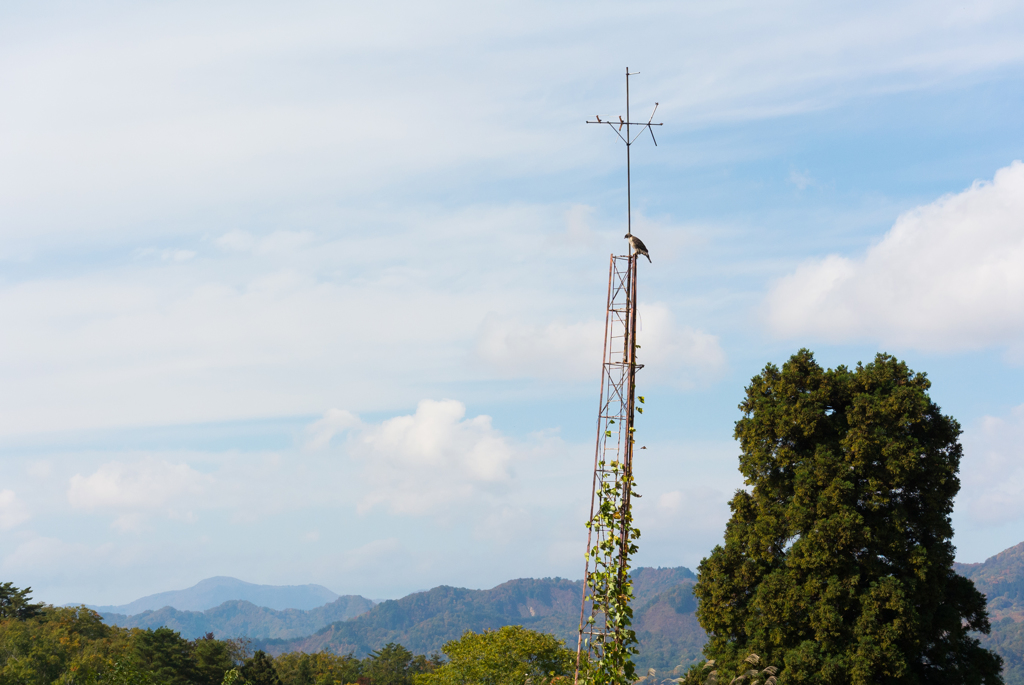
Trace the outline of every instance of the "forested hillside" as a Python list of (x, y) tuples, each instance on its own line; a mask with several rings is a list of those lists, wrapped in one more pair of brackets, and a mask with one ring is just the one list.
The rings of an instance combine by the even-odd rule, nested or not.
[(954, 564), (955, 571), (972, 580), (980, 591), (986, 595), (988, 609), (991, 619), (996, 620), (1009, 617), (1017, 621), (1024, 620), (1024, 542), (1005, 550), (981, 563), (969, 564)]
[[(336, 622), (308, 637), (292, 640), (267, 640), (256, 643), (270, 653), (278, 654), (289, 651), (317, 652), (326, 649), (338, 654), (351, 653), (362, 656), (390, 642), (397, 642), (418, 653), (432, 653), (467, 630), (480, 631), (514, 625), (552, 634), (572, 645), (577, 641), (582, 582), (555, 578), (512, 580), (489, 590), (471, 590), (444, 586), (382, 603), (355, 619)], [(695, 605), (691, 590), (695, 577), (687, 568), (680, 567), (663, 569), (641, 568), (633, 571), (636, 610), (634, 624), (641, 643), (640, 666), (669, 669), (698, 659), (705, 637), (694, 616)]]
[(128, 629), (104, 625), (97, 613), (85, 607), (55, 607), (31, 602), (30, 588), (16, 588), (10, 583), (0, 583), (0, 682), (4, 685), (51, 685), (57, 683), (95, 685), (221, 685), (233, 683), (240, 685), (413, 685), (413, 676), (430, 673), (440, 665), (440, 658), (413, 654), (400, 645), (390, 644), (360, 660), (347, 655), (287, 653), (274, 660), (262, 651), (252, 652), (248, 639), (221, 640), (208, 636), (189, 641), (167, 627), (154, 630)]
[(1006, 685), (1024, 685), (1024, 541), (980, 563), (970, 564), (955, 564), (956, 571), (974, 582), (979, 591), (986, 595), (987, 606), (992, 623), (992, 633), (987, 636), (979, 636), (982, 645), (998, 653), (1004, 660)]

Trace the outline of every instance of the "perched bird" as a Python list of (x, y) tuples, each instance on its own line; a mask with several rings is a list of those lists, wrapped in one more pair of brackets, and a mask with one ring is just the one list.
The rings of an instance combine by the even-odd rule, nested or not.
[(601, 123), (602, 121), (599, 115), (596, 115), (597, 122)]
[(618, 117), (619, 119), (620, 125), (618, 130), (620, 130), (621, 132), (622, 127), (625, 123), (625, 122), (620, 114)]
[(648, 261), (652, 263), (647, 249), (643, 242), (637, 237), (629, 233), (628, 233), (623, 237), (628, 240), (631, 247), (636, 254), (642, 255), (648, 258)]

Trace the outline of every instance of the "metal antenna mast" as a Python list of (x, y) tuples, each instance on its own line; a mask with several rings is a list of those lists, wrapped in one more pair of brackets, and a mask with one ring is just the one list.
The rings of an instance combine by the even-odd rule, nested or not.
[[(583, 650), (593, 660), (600, 663), (615, 646), (629, 645), (633, 640), (632, 635), (623, 635), (619, 609), (622, 602), (628, 602), (631, 594), (628, 583), (629, 555), (634, 549), (631, 504), (633, 482), (632, 471), (634, 445), (635, 373), (644, 366), (637, 363), (636, 328), (637, 254), (630, 249), (626, 255), (611, 255), (606, 313), (606, 321), (590, 518), (588, 522), (587, 550), (575, 678), (578, 684)], [(652, 122), (658, 103), (647, 122), (630, 121), (629, 77), (640, 72), (629, 72), (626, 67), (626, 118), (603, 120), (599, 115), (587, 124), (607, 124), (627, 146), (627, 237), (631, 235), (631, 146), (646, 129), (657, 146), (652, 127), (663, 125)], [(636, 135), (632, 134), (632, 127), (640, 127)]]

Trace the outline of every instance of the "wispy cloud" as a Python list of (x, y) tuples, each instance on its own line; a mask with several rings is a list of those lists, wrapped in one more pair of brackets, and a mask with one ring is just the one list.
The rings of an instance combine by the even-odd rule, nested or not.
[(13, 490), (8, 489), (0, 490), (0, 529), (5, 530), (11, 529), (29, 520), (31, 517), (25, 504), (18, 498)]
[(74, 508), (86, 510), (109, 510), (116, 514), (111, 527), (123, 532), (137, 532), (143, 528), (146, 515), (156, 511), (162, 511), (179, 520), (194, 521), (194, 517), (187, 509), (195, 498), (209, 492), (214, 478), (199, 473), (186, 463), (174, 463), (152, 458), (143, 458), (128, 462), (111, 462), (104, 464), (87, 476), (77, 474), (71, 477), (67, 494), (70, 505)]
[(1004, 416), (986, 416), (966, 431), (964, 439), (965, 452), (961, 467), (962, 488), (956, 506), (966, 513), (975, 524), (999, 525), (1019, 522), (1024, 516), (1024, 405), (1020, 405)]

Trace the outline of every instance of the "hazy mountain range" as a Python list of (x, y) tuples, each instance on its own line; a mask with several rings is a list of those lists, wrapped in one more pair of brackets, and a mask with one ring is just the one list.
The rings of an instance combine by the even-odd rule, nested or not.
[[(295, 586), (284, 588), (254, 585), (220, 577), (203, 582), (191, 589), (143, 598), (124, 607), (153, 606), (155, 598), (172, 597), (178, 608), (167, 606), (133, 615), (101, 611), (107, 623), (131, 627), (153, 628), (165, 625), (192, 639), (211, 631), (218, 637), (251, 637), (256, 646), (274, 654), (290, 651), (316, 652), (324, 649), (361, 656), (390, 642), (398, 642), (417, 653), (432, 653), (467, 630), (477, 631), (515, 624), (556, 635), (574, 647), (578, 629), (582, 582), (556, 578), (511, 580), (487, 591), (444, 586), (375, 604), (362, 596), (339, 596), (320, 586)], [(698, 660), (706, 637), (695, 617), (696, 602), (691, 592), (696, 576), (683, 567), (669, 568), (640, 568), (633, 571), (635, 593), (634, 622), (640, 644), (639, 667), (655, 667), (662, 673)], [(1024, 685), (1024, 542), (979, 564), (955, 564), (957, 572), (973, 580), (980, 591), (986, 595), (993, 627), (992, 634), (978, 638), (1005, 659), (1007, 685)], [(180, 610), (180, 606), (200, 606), (216, 597), (215, 585), (225, 593), (232, 583), (250, 593), (256, 587), (269, 598), (275, 588), (284, 591), (273, 601), (279, 606), (318, 588), (334, 600), (315, 608), (277, 610), (235, 598), (203, 611)]]
[(293, 638), (306, 636), (333, 622), (346, 620), (367, 612), (374, 604), (371, 600), (358, 596), (341, 596), (332, 602), (310, 610), (291, 609), (277, 610), (259, 606), (245, 600), (230, 600), (205, 611), (181, 611), (169, 606), (132, 615), (110, 612), (100, 612), (106, 623), (126, 627), (153, 628), (168, 626), (190, 640), (212, 632), (218, 638), (246, 637), (255, 638)]
[[(583, 582), (557, 578), (512, 580), (489, 590), (473, 590), (443, 586), (395, 600), (383, 601), (364, 614), (351, 620), (332, 623), (308, 637), (288, 640), (260, 640), (259, 646), (272, 654), (297, 650), (312, 652), (327, 649), (336, 653), (353, 652), (360, 656), (389, 642), (399, 642), (418, 654), (439, 651), (445, 642), (457, 638), (466, 630), (480, 631), (513, 624), (553, 634), (575, 647), (577, 640)], [(671, 669), (681, 663), (690, 663), (697, 658), (706, 639), (694, 616), (696, 604), (691, 591), (696, 577), (685, 567), (671, 568), (640, 568), (633, 571), (635, 598), (634, 626), (641, 644), (640, 664), (645, 668)]]
[(291, 609), (308, 610), (320, 607), (339, 598), (338, 594), (321, 585), (274, 586), (253, 584), (229, 577), (218, 576), (204, 580), (187, 589), (163, 592), (141, 598), (125, 605), (111, 606), (85, 605), (98, 612), (132, 615), (149, 610), (154, 611), (169, 607), (183, 611), (204, 611), (218, 606), (227, 601), (242, 600), (266, 608), (280, 610)]

